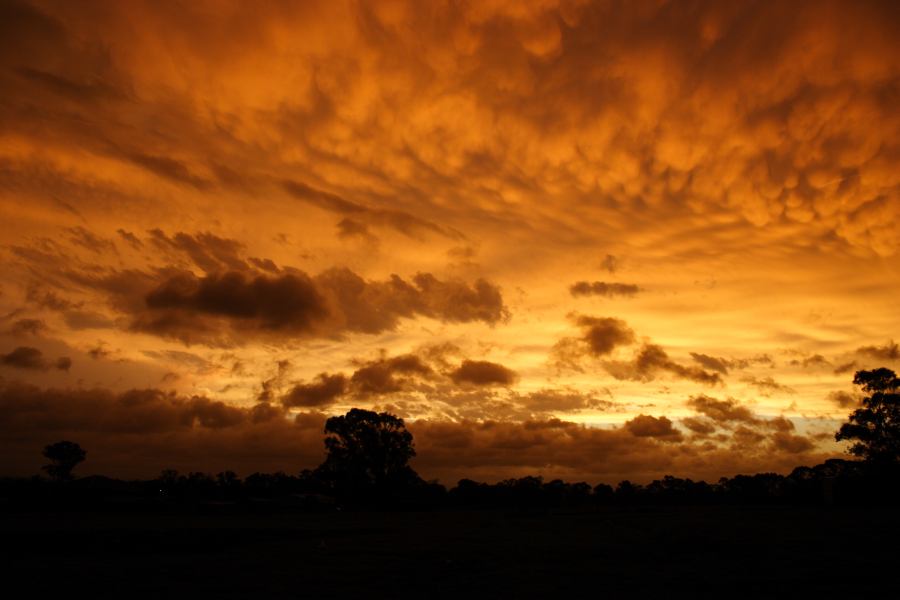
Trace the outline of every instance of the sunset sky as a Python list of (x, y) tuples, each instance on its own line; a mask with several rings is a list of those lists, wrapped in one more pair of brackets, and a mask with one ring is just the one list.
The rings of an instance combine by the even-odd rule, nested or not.
[(89, 454), (78, 472), (149, 478), (164, 469), (296, 472), (321, 463), (323, 420), (356, 406), (403, 416), (415, 438), (419, 475), (452, 485), (461, 477), (491, 481), (528, 474), (591, 482), (646, 481), (667, 474), (714, 480), (741, 472), (784, 471), (845, 452), (832, 435), (858, 400), (852, 381), (856, 369), (900, 366), (900, 4), (894, 2), (553, 1), (90, 2), (0, 1), (0, 475), (36, 474), (42, 446), (64, 438), (79, 442)]

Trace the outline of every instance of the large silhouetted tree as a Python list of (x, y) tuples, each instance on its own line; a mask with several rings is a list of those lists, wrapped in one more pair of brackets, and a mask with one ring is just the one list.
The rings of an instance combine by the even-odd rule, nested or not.
[(337, 492), (354, 494), (384, 491), (418, 481), (418, 477), (407, 463), (415, 454), (412, 435), (406, 430), (403, 419), (387, 413), (380, 413), (354, 408), (344, 415), (329, 418), (325, 425), (327, 457), (319, 469), (320, 474), (335, 485)]
[(72, 478), (72, 471), (76, 465), (85, 460), (86, 456), (86, 451), (81, 448), (79, 444), (69, 441), (62, 441), (46, 446), (43, 451), (43, 456), (51, 461), (51, 463), (42, 467), (43, 470), (47, 472), (50, 477), (59, 481), (64, 481)]
[(861, 407), (855, 410), (849, 417), (848, 422), (843, 424), (835, 436), (836, 440), (849, 440), (855, 442), (849, 449), (851, 454), (861, 457), (870, 462), (885, 463), (892, 463), (900, 460), (900, 380), (892, 370), (885, 368), (880, 368), (869, 371), (864, 370), (856, 372), (853, 382), (870, 395), (862, 399)]

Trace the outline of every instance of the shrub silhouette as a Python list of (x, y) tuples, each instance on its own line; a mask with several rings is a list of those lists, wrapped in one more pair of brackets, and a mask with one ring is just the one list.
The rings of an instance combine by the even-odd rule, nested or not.
[(53, 479), (60, 481), (65, 481), (72, 478), (72, 471), (76, 465), (85, 460), (86, 456), (86, 451), (81, 448), (79, 444), (69, 441), (62, 441), (48, 445), (44, 449), (42, 455), (52, 463), (41, 467)]

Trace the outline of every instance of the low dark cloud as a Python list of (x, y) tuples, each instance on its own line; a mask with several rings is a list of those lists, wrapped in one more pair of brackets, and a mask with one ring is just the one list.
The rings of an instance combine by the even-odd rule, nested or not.
[(166, 337), (215, 345), (238, 344), (255, 337), (304, 336), (335, 336), (345, 332), (376, 333), (395, 329), (403, 318), (428, 317), (447, 322), (481, 321), (494, 324), (509, 317), (499, 288), (481, 278), (470, 284), (460, 281), (443, 281), (427, 273), (419, 273), (409, 282), (395, 275), (386, 281), (367, 281), (348, 269), (332, 269), (313, 277), (295, 269), (277, 275), (238, 271), (218, 272), (199, 277), (191, 272), (171, 269), (153, 275), (137, 272), (122, 272), (99, 280), (85, 280), (86, 284), (107, 289), (118, 309), (132, 314), (132, 328)]
[(512, 370), (500, 364), (487, 361), (467, 360), (462, 361), (461, 365), (449, 374), (450, 378), (457, 384), (492, 385), (498, 385), (507, 386), (513, 384), (517, 379), (517, 374)]
[(892, 340), (881, 346), (874, 345), (859, 347), (856, 351), (857, 354), (869, 358), (887, 361), (895, 361), (900, 360), (900, 345)]
[(693, 360), (705, 368), (723, 374), (727, 374), (729, 369), (730, 363), (727, 359), (720, 358), (700, 353), (691, 352), (690, 355)]
[(671, 420), (664, 416), (659, 417), (655, 417), (648, 415), (641, 414), (624, 423), (624, 427), (636, 437), (651, 437), (674, 441), (681, 440), (682, 436), (681, 432), (674, 428)]
[(68, 371), (72, 364), (70, 357), (60, 357), (54, 361), (46, 358), (41, 350), (33, 347), (21, 346), (6, 354), (0, 354), (0, 364), (11, 367), (30, 370), (48, 370), (54, 368), (60, 370)]
[(837, 405), (838, 407), (846, 409), (854, 408), (858, 406), (860, 401), (859, 397), (845, 391), (832, 391), (827, 395), (827, 399)]
[(19, 319), (12, 323), (12, 324), (8, 330), (12, 335), (19, 336), (29, 335), (34, 336), (40, 335), (46, 331), (47, 327), (44, 321), (40, 319), (28, 318), (24, 319)]
[(592, 282), (584, 281), (580, 281), (571, 285), (569, 289), (572, 296), (601, 296), (605, 297), (624, 296), (634, 296), (642, 289), (638, 286), (633, 284), (611, 283), (596, 281)]
[(793, 388), (779, 383), (770, 376), (761, 378), (753, 376), (746, 376), (740, 380), (754, 387), (764, 396), (770, 396), (774, 394), (795, 394), (796, 392)]
[(831, 362), (826, 359), (822, 354), (814, 354), (797, 359), (792, 359), (789, 364), (793, 366), (797, 366), (805, 369), (821, 367), (832, 367)]
[(746, 407), (740, 405), (735, 399), (721, 400), (704, 395), (700, 395), (690, 398), (687, 404), (696, 411), (718, 424), (726, 424), (735, 422), (744, 423), (757, 423), (759, 419)]
[(748, 358), (729, 358), (717, 357), (701, 353), (691, 352), (690, 355), (693, 360), (705, 368), (726, 375), (733, 369), (744, 369), (755, 364), (760, 364), (772, 366), (774, 363), (770, 356), (764, 354), (758, 355)]
[(683, 365), (671, 359), (661, 346), (646, 342), (637, 352), (631, 361), (609, 361), (603, 364), (608, 372), (618, 379), (626, 379), (642, 381), (649, 381), (654, 379), (659, 372), (666, 372), (678, 378), (685, 379), (708, 385), (718, 385), (723, 382), (719, 373), (707, 371), (698, 367)]
[(631, 344), (634, 340), (634, 333), (623, 320), (612, 318), (602, 318), (582, 315), (575, 318), (576, 325), (582, 329), (582, 341), (586, 343), (588, 351), (592, 356), (601, 356), (609, 354), (618, 346)]
[(322, 373), (309, 383), (297, 383), (280, 400), (285, 407), (299, 407), (303, 408), (327, 406), (334, 403), (344, 395), (348, 388), (348, 378), (341, 373), (333, 374)]
[(512, 399), (527, 410), (537, 413), (570, 412), (579, 412), (583, 410), (611, 410), (615, 405), (610, 399), (600, 397), (597, 393), (580, 391), (571, 389), (542, 389), (525, 394), (515, 394)]
[(705, 418), (689, 417), (681, 419), (681, 424), (698, 436), (708, 436), (712, 434), (716, 431), (716, 425)]
[(138, 325), (139, 329), (150, 331), (157, 329), (163, 330), (173, 322), (165, 317), (171, 315), (181, 315), (189, 319), (192, 314), (217, 316), (252, 324), (263, 330), (284, 330), (302, 332), (311, 332), (317, 322), (329, 315), (326, 302), (309, 277), (304, 274), (290, 274), (275, 278), (260, 275), (251, 277), (239, 272), (230, 272), (220, 275), (214, 274), (202, 278), (186, 273), (168, 279), (146, 296), (146, 304), (151, 312), (150, 316), (161, 313), (162, 317)]
[(405, 354), (392, 357), (384, 357), (365, 363), (354, 372), (350, 379), (350, 385), (354, 394), (361, 397), (389, 394), (406, 390), (420, 378), (434, 375), (434, 370), (418, 356), (413, 354)]

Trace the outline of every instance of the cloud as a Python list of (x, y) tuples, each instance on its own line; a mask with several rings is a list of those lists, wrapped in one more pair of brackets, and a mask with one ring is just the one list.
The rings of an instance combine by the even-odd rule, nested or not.
[(589, 353), (594, 356), (601, 356), (611, 353), (617, 346), (631, 344), (634, 340), (634, 333), (623, 320), (612, 318), (601, 318), (582, 315), (575, 318), (576, 325), (582, 329), (582, 336), (581, 341), (585, 342)]
[(68, 371), (72, 364), (70, 357), (60, 357), (54, 361), (45, 358), (42, 351), (36, 348), (24, 346), (21, 346), (14, 349), (9, 353), (0, 355), (0, 364), (15, 368), (31, 370), (47, 370), (54, 368), (61, 370)]
[(16, 320), (11, 326), (8, 331), (15, 336), (21, 336), (28, 335), (35, 336), (39, 335), (47, 330), (47, 327), (44, 321), (40, 319), (28, 318)]
[(740, 380), (754, 387), (764, 396), (770, 396), (775, 393), (784, 394), (795, 394), (796, 392), (793, 388), (779, 383), (770, 376), (759, 378), (751, 375), (747, 375)]
[(869, 345), (857, 348), (856, 353), (862, 356), (874, 359), (886, 361), (895, 361), (900, 360), (900, 345), (891, 340), (882, 346)]
[(718, 424), (728, 424), (733, 422), (746, 423), (757, 423), (758, 419), (747, 407), (739, 405), (735, 399), (720, 400), (704, 395), (699, 395), (690, 398), (687, 404), (696, 411), (710, 419)]
[(409, 282), (395, 275), (385, 281), (368, 281), (348, 269), (330, 269), (314, 277), (295, 269), (279, 274), (244, 271), (222, 271), (200, 276), (186, 270), (166, 269), (153, 274), (135, 271), (117, 272), (100, 278), (77, 275), (79, 283), (107, 292), (114, 307), (131, 316), (131, 327), (136, 330), (193, 343), (228, 345), (245, 343), (256, 338), (275, 339), (288, 336), (327, 337), (349, 332), (374, 334), (397, 329), (400, 320), (422, 316), (453, 323), (481, 321), (494, 325), (509, 317), (499, 287), (479, 278), (470, 284), (455, 280), (443, 281), (428, 273), (419, 273)]
[(646, 342), (637, 352), (631, 361), (608, 361), (604, 363), (604, 368), (617, 379), (626, 379), (642, 381), (651, 381), (659, 371), (667, 372), (676, 377), (693, 381), (707, 385), (717, 385), (722, 383), (721, 376), (717, 373), (706, 371), (697, 367), (683, 365), (671, 359), (661, 346)]
[(731, 363), (725, 359), (715, 357), (700, 353), (691, 352), (690, 355), (694, 361), (698, 363), (705, 368), (723, 374), (727, 374)]
[(844, 409), (857, 407), (860, 403), (860, 399), (852, 394), (844, 391), (832, 391), (825, 397), (839, 407)]
[(336, 402), (348, 390), (348, 380), (346, 376), (340, 373), (334, 374), (320, 373), (311, 383), (297, 383), (280, 400), (285, 407), (299, 407), (304, 408), (326, 406)]
[(664, 416), (659, 417), (655, 417), (648, 415), (641, 414), (624, 423), (624, 427), (636, 437), (650, 437), (673, 441), (680, 440), (682, 435), (679, 431), (674, 428), (671, 420)]
[(153, 228), (150, 232), (150, 241), (159, 249), (166, 251), (174, 251), (188, 256), (192, 262), (207, 273), (215, 273), (220, 271), (231, 270), (244, 271), (248, 270), (248, 265), (241, 257), (245, 245), (233, 239), (223, 238), (207, 232), (203, 232), (193, 235), (182, 232), (178, 232), (170, 238), (163, 231)]
[(487, 361), (470, 360), (466, 359), (459, 366), (448, 375), (455, 383), (460, 384), (468, 383), (480, 386), (487, 385), (495, 385), (508, 386), (514, 383), (517, 378), (516, 373), (500, 364)]
[(418, 378), (431, 376), (434, 372), (420, 357), (412, 354), (406, 354), (393, 357), (384, 357), (365, 363), (354, 372), (350, 379), (350, 385), (354, 393), (362, 397), (381, 395), (398, 392), (406, 389), (415, 382)]
[(590, 295), (607, 297), (622, 296), (634, 296), (642, 289), (633, 284), (611, 283), (596, 281), (592, 282), (580, 281), (570, 285), (570, 292), (572, 296), (590, 296)]

